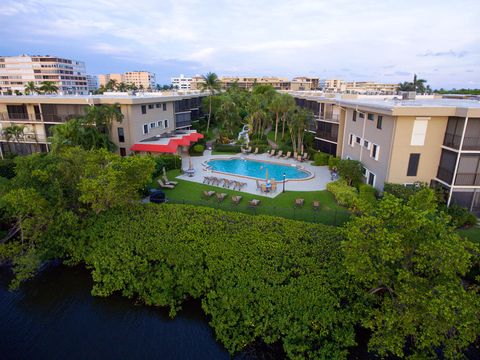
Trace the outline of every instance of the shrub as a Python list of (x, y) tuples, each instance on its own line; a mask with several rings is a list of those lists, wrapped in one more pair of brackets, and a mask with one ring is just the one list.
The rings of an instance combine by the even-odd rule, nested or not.
[(13, 159), (5, 159), (0, 161), (0, 177), (3, 177), (9, 179), (13, 178), (15, 175), (15, 163)]
[(457, 228), (474, 226), (477, 222), (477, 217), (466, 209), (455, 204), (454, 204), (447, 208), (446, 213), (451, 216), (451, 224)]
[(400, 198), (404, 200), (408, 200), (409, 198), (420, 190), (426, 187), (428, 187), (424, 184), (419, 184), (419, 186), (406, 186), (402, 184), (385, 183), (384, 186), (384, 192), (392, 195), (396, 197)]
[(359, 187), (359, 198), (364, 200), (370, 203), (375, 203), (376, 201), (376, 190), (373, 186), (366, 184), (360, 184)]
[(203, 154), (203, 153), (205, 149), (204, 145), (198, 144), (197, 144), (193, 146), (192, 149), (193, 152), (199, 154)]
[(316, 152), (314, 156), (314, 165), (317, 166), (323, 166), (328, 165), (330, 155), (325, 153), (320, 152)]
[(344, 160), (339, 160), (337, 167), (339, 175), (346, 181), (348, 185), (357, 187), (362, 181), (362, 165), (359, 161), (346, 159)]
[(155, 162), (155, 171), (153, 175), (155, 177), (156, 177), (160, 176), (163, 172), (163, 170), (164, 166), (166, 171), (176, 169), (180, 169), (181, 165), (181, 157), (177, 155), (174, 155), (166, 154), (164, 155), (154, 156), (153, 158)]
[(334, 156), (330, 156), (329, 160), (328, 161), (328, 166), (330, 170), (335, 169), (333, 168), (338, 168), (338, 164), (340, 160), (340, 158)]
[(213, 150), (219, 152), (233, 152), (240, 153), (241, 151), (241, 146), (237, 145), (231, 145), (221, 144), (215, 143), (214, 146)]
[(355, 205), (355, 201), (358, 197), (358, 193), (357, 189), (353, 187), (348, 185), (346, 181), (342, 179), (337, 181), (328, 183), (327, 186), (327, 190), (331, 192), (339, 205), (344, 206), (350, 208)]

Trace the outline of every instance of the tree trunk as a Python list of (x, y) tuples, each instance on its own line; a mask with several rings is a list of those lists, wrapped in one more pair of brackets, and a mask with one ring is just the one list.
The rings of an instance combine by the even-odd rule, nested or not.
[(285, 136), (285, 125), (286, 119), (285, 112), (282, 116), (282, 140), (284, 140)]
[(277, 134), (278, 130), (279, 116), (278, 111), (276, 114), (275, 132), (274, 141), (277, 142)]
[(212, 104), (211, 93), (209, 96), (209, 111), (207, 124), (207, 128), (206, 133), (207, 131), (207, 137), (208, 135), (209, 130), (211, 115), (211, 110)]

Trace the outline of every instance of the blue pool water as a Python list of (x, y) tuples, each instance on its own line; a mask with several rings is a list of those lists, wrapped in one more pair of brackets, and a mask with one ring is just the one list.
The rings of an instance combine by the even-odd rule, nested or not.
[(266, 171), (268, 168), (268, 175), (269, 179), (275, 179), (279, 181), (283, 180), (283, 174), (285, 173), (287, 179), (304, 179), (312, 176), (309, 172), (297, 169), (295, 166), (285, 165), (267, 162), (235, 158), (233, 159), (216, 159), (208, 161), (208, 165), (215, 171), (250, 177), (260, 179), (265, 179), (266, 175)]

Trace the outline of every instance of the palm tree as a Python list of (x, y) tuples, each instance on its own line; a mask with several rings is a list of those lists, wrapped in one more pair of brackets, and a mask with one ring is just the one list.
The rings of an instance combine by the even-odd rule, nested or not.
[(102, 133), (109, 134), (114, 121), (122, 122), (124, 116), (121, 112), (120, 105), (118, 104), (111, 105), (91, 106), (86, 107), (86, 114), (83, 118), (84, 122), (86, 126), (94, 126)]
[(303, 147), (303, 140), (307, 123), (308, 116), (310, 112), (305, 109), (299, 108), (294, 109), (296, 110), (290, 111), (289, 122), (289, 130), (291, 138), (293, 151), (300, 154)]
[(282, 118), (282, 140), (286, 139), (285, 138), (285, 125), (288, 112), (295, 108), (296, 105), (295, 100), (292, 96), (286, 93), (280, 95), (281, 99), (281, 108), (280, 112), (282, 113), (281, 120)]
[(414, 91), (414, 87), (413, 83), (409, 82), (398, 83), (397, 91)]
[(113, 79), (110, 79), (105, 85), (105, 89), (108, 91), (113, 91), (117, 90), (118, 86), (118, 84), (117, 80)]
[(205, 75), (202, 76), (203, 81), (201, 89), (203, 91), (208, 91), (209, 93), (209, 111), (208, 116), (207, 127), (206, 131), (208, 135), (211, 118), (212, 108), (212, 97), (215, 93), (216, 91), (220, 90), (221, 84), (219, 80), (217, 75), (214, 73), (210, 72)]
[[(12, 139), (18, 144), (20, 144), (20, 138), (21, 140), (24, 136), (24, 132), (25, 126), (21, 125), (11, 125), (10, 127), (4, 128), (2, 132), (6, 139), (8, 144)], [(9, 143), (9, 147), (10, 149), (10, 145)], [(11, 149), (10, 150), (12, 153)]]
[(239, 114), (237, 105), (229, 95), (221, 96), (222, 100), (221, 104), (217, 111), (215, 116), (221, 120), (222, 127), (227, 133), (229, 135), (233, 134), (233, 131), (236, 125), (239, 124), (241, 119)]
[(39, 89), (39, 91), (45, 94), (59, 93), (58, 92), (58, 88), (55, 84), (54, 82), (48, 81), (43, 81)]
[(283, 108), (282, 99), (281, 95), (277, 94), (276, 94), (273, 99), (270, 103), (269, 110), (273, 112), (275, 115), (275, 130), (274, 139), (275, 143), (277, 141), (277, 137), (279, 120), (279, 115), (282, 111)]
[(427, 81), (424, 79), (418, 79), (416, 74), (414, 74), (414, 77), (413, 84), (416, 92), (422, 94), (426, 92), (426, 90), (425, 85)]
[(38, 93), (38, 89), (33, 81), (29, 81), (25, 86), (25, 94), (31, 94)]

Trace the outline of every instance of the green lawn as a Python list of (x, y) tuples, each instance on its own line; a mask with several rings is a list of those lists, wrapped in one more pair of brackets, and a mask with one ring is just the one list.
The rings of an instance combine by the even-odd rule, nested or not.
[[(230, 211), (238, 211), (251, 214), (261, 214), (278, 216), (305, 221), (316, 222), (332, 225), (338, 225), (343, 223), (349, 219), (350, 215), (346, 209), (337, 205), (331, 193), (327, 191), (303, 192), (298, 192), (288, 191), (288, 183), (287, 186), (287, 191), (274, 198), (270, 198), (255, 194), (249, 194), (231, 190), (221, 187), (211, 186), (177, 179), (173, 179), (179, 174), (179, 170), (172, 170), (167, 173), (170, 180), (174, 180), (180, 183), (173, 189), (163, 189), (170, 203), (178, 203), (193, 204), (218, 208)], [(228, 198), (219, 203), (215, 197), (208, 199), (203, 199), (202, 194), (205, 189), (228, 194)], [(257, 208), (253, 209), (248, 206), (248, 201), (255, 198), (261, 200), (261, 204)], [(239, 205), (232, 205), (230, 197), (234, 195), (241, 195), (242, 199)], [(294, 203), (296, 198), (301, 198), (305, 199), (305, 205), (300, 208), (295, 208)], [(320, 208), (317, 212), (312, 209), (312, 200), (320, 200)], [(282, 189), (280, 183), (279, 192)]]
[(456, 231), (462, 236), (464, 236), (471, 240), (471, 241), (475, 242), (480, 245), (480, 228), (476, 226), (473, 226), (473, 227), (466, 229), (460, 229)]

